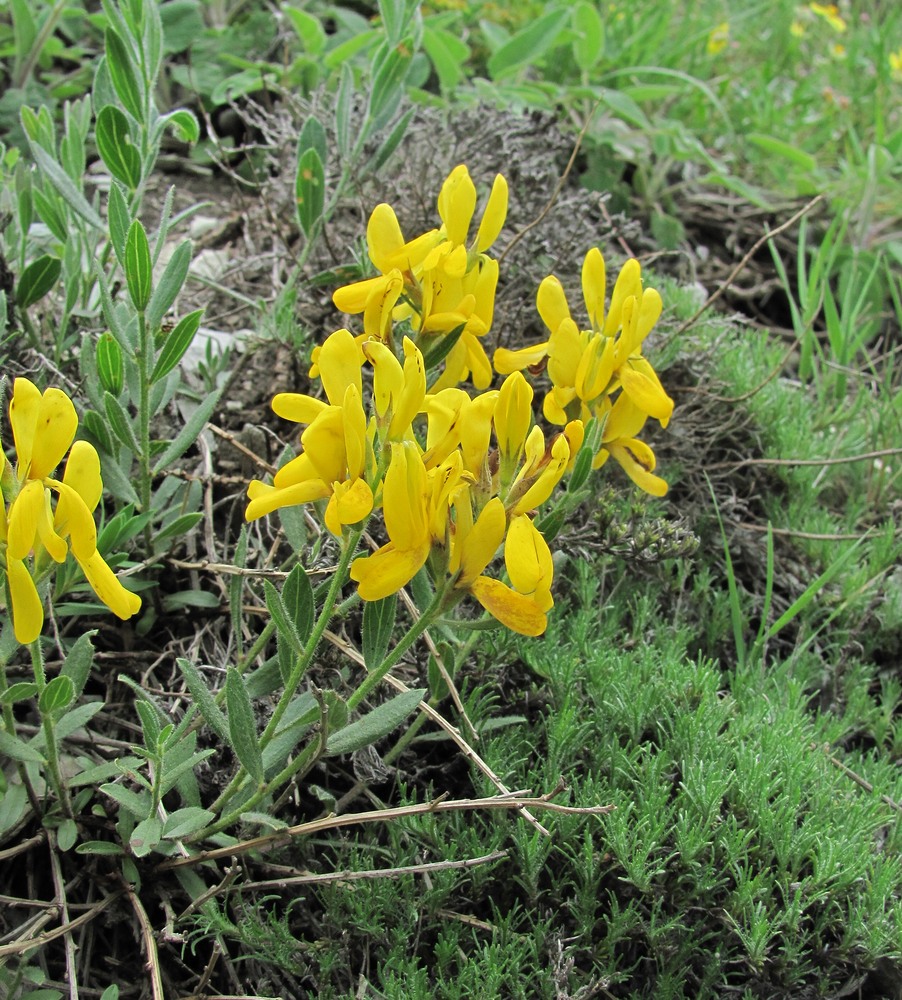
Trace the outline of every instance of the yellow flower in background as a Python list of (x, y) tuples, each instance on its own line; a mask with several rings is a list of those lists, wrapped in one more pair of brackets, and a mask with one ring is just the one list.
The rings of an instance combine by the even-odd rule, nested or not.
[(823, 4), (815, 2), (811, 2), (808, 7), (812, 12), (826, 21), (834, 31), (841, 33), (845, 32), (847, 27), (846, 23), (839, 13), (838, 5), (834, 4)]
[(804, 23), (798, 20), (793, 20), (790, 26), (790, 34), (797, 38), (803, 38), (806, 32), (806, 27)]
[[(97, 550), (93, 513), (103, 493), (99, 458), (93, 446), (83, 441), (73, 442), (79, 421), (72, 401), (61, 389), (49, 388), (43, 393), (27, 378), (16, 378), (9, 414), (17, 458), (15, 471), (3, 460), (4, 513), (0, 534), (16, 639), (25, 644), (37, 638), (43, 628), (43, 605), (34, 582), (48, 570), (47, 558), (62, 564), (71, 551), (89, 583), (102, 602), (121, 619), (128, 619), (141, 608), (141, 599), (122, 585)], [(51, 476), (68, 451), (69, 455), (61, 480)], [(33, 555), (33, 570), (28, 564)]]
[(898, 82), (902, 82), (902, 47), (894, 52), (891, 52), (888, 57), (891, 77)]
[(706, 49), (707, 53), (713, 56), (718, 54), (726, 48), (729, 43), (730, 33), (729, 23), (725, 21), (719, 24), (710, 32), (707, 40)]

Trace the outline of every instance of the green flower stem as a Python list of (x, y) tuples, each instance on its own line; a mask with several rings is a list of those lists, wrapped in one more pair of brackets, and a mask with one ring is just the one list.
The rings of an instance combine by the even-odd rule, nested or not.
[(365, 528), (365, 522), (361, 526), (350, 531), (343, 539), (343, 546), (339, 562), (334, 573), (322, 608), (304, 648), (297, 660), (287, 681), (282, 695), (260, 739), (261, 749), (272, 740), (281, 719), (294, 697), (301, 680), (333, 615), (334, 608), (347, 577), (350, 564), (357, 551), (359, 542)]
[(434, 596), (430, 604), (406, 633), (402, 637), (382, 662), (365, 677), (363, 681), (347, 702), (349, 712), (354, 710), (362, 701), (368, 697), (393, 666), (395, 666), (407, 651), (447, 608), (448, 596), (441, 588)]
[[(60, 770), (58, 749), (52, 716), (41, 713), (42, 717), (42, 726), (45, 738), (47, 761), (50, 779), (59, 798), (64, 815), (68, 818), (73, 818), (73, 814), (69, 795)], [(43, 692), (47, 685), (42, 651), (39, 637), (29, 644), (35, 681), (38, 688), (38, 699)]]
[[(151, 414), (150, 409), (150, 380), (154, 353), (151, 340), (152, 334), (148, 327), (145, 311), (138, 312), (140, 358), (138, 359), (139, 399), (138, 413), (140, 454), (138, 458), (139, 462), (139, 496), (143, 513), (151, 511), (152, 497), (152, 479), (150, 433)], [(145, 549), (148, 557), (152, 557), (152, 534), (150, 520), (144, 528)]]
[[(336, 603), (346, 580), (351, 561), (356, 553), (359, 542), (365, 528), (365, 522), (360, 527), (352, 530), (343, 539), (343, 546), (339, 562), (334, 573), (323, 605), (305, 646), (297, 659), (272, 716), (259, 739), (261, 749), (268, 745), (276, 733), (279, 722), (293, 699), (301, 680), (332, 617)], [(240, 790), (247, 776), (245, 769), (240, 766), (234, 777), (210, 808), (217, 813)], [(274, 780), (258, 788), (249, 801), (255, 805), (275, 784)], [(235, 817), (229, 813), (229, 824), (239, 817), (241, 813), (252, 807), (245, 801)], [(225, 829), (225, 818), (215, 824), (216, 830)], [(208, 836), (212, 828), (200, 832)]]

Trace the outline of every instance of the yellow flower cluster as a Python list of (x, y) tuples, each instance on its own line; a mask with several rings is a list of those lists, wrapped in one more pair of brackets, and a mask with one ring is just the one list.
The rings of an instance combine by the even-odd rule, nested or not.
[[(3, 513), (0, 517), (0, 554), (4, 565), (16, 639), (27, 644), (39, 636), (43, 626), (43, 604), (34, 581), (43, 577), (53, 563), (64, 563), (70, 550), (101, 602), (123, 620), (138, 612), (142, 600), (122, 585), (97, 549), (93, 513), (103, 492), (99, 458), (93, 446), (83, 441), (73, 442), (79, 419), (70, 398), (60, 389), (50, 387), (43, 393), (27, 378), (16, 378), (9, 415), (17, 457), (15, 469), (1, 453)], [(61, 481), (51, 477), (68, 450), (69, 454)]]
[(494, 365), (499, 374), (546, 365), (551, 387), (543, 401), (544, 416), (553, 424), (562, 425), (576, 417), (586, 423), (593, 416), (603, 423), (602, 445), (592, 467), (600, 468), (611, 455), (639, 487), (654, 496), (664, 496), (668, 484), (653, 473), (657, 461), (651, 448), (636, 437), (650, 415), (666, 427), (673, 410), (673, 401), (664, 390), (651, 364), (641, 355), (642, 344), (662, 313), (662, 299), (655, 289), (643, 289), (639, 262), (632, 258), (622, 268), (615, 283), (609, 307), (605, 313), (606, 273), (602, 254), (594, 247), (585, 257), (582, 270), (582, 287), (590, 328), (582, 331), (572, 318), (563, 287), (555, 276), (545, 278), (538, 289), (537, 308), (550, 334), (548, 341), (516, 351), (501, 348), (495, 352)]
[[(612, 454), (643, 489), (662, 496), (667, 484), (651, 473), (655, 463), (650, 447), (634, 438), (649, 415), (666, 424), (674, 407), (641, 351), (642, 342), (661, 314), (661, 297), (642, 286), (638, 262), (632, 260), (621, 272), (606, 316), (604, 262), (597, 249), (587, 254), (582, 281), (592, 329), (583, 333), (572, 320), (560, 282), (548, 276), (539, 287), (538, 309), (551, 334), (548, 342), (522, 351), (496, 351), (495, 370), (506, 377), (498, 389), (490, 389), (494, 375), (481, 341), (491, 325), (499, 264), (486, 253), (501, 230), (507, 211), (507, 184), (497, 176), (474, 238), (469, 235), (478, 196), (465, 166), (459, 166), (447, 177), (437, 201), (442, 226), (406, 242), (393, 209), (383, 203), (372, 212), (367, 231), (369, 254), (379, 275), (337, 290), (332, 299), (343, 312), (364, 315), (362, 336), (341, 328), (314, 350), (311, 377), (321, 378), (326, 400), (295, 393), (279, 393), (271, 403), (277, 415), (302, 425), (301, 453), (277, 471), (272, 486), (256, 479), (248, 485), (248, 521), (294, 504), (325, 500), (325, 526), (339, 538), (381, 508), (387, 541), (374, 553), (356, 558), (349, 568), (362, 600), (375, 601), (395, 593), (425, 567), (446, 609), (469, 594), (508, 628), (530, 636), (545, 632), (554, 566), (548, 544), (534, 523), (537, 510), (549, 500), (582, 447), (586, 421), (597, 417), (605, 427), (596, 467)], [(521, 370), (546, 361), (552, 385), (544, 400), (545, 417), (562, 430), (548, 437), (533, 418), (533, 390)], [(501, 550), (510, 585), (486, 573)], [(458, 384), (469, 377), (479, 392), (471, 394)], [(444, 361), (444, 370), (431, 382), (432, 370)], [(400, 323), (410, 335), (395, 336)]]

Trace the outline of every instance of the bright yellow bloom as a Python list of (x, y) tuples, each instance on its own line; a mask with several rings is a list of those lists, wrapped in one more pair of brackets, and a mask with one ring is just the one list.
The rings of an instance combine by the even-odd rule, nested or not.
[(804, 23), (798, 20), (794, 20), (790, 26), (790, 33), (797, 38), (803, 38), (806, 32), (806, 27)]
[(894, 52), (889, 53), (889, 60), (890, 72), (893, 79), (898, 82), (902, 82), (902, 47)]
[(605, 446), (596, 458), (596, 468), (602, 464), (612, 453), (637, 485), (655, 495), (662, 495), (663, 480), (649, 474), (655, 465), (651, 448), (633, 438), (649, 415), (666, 427), (673, 412), (673, 400), (668, 396), (650, 363), (641, 354), (643, 342), (658, 321), (663, 307), (660, 295), (652, 288), (643, 289), (639, 261), (629, 259), (620, 271), (613, 289), (609, 307), (605, 310), (606, 270), (602, 254), (594, 247), (584, 258), (581, 283), (590, 329), (581, 330), (572, 316), (563, 287), (557, 277), (549, 276), (542, 281), (537, 294), (537, 309), (551, 335), (545, 343), (515, 351), (498, 349), (493, 360), (497, 371), (502, 374), (546, 364), (551, 386), (543, 401), (543, 413), (550, 424), (565, 425), (574, 419), (586, 424), (591, 418), (606, 419), (616, 396), (619, 410), (641, 415), (641, 421), (629, 435), (605, 436)]
[(837, 4), (823, 4), (815, 2), (810, 2), (808, 7), (813, 13), (827, 21), (833, 30), (839, 33), (845, 32), (847, 27), (846, 23), (839, 13)]
[(706, 45), (706, 50), (708, 54), (713, 56), (718, 54), (726, 48), (729, 43), (729, 39), (730, 31), (728, 22), (724, 21), (717, 25), (709, 34)]
[[(99, 458), (93, 446), (84, 441), (72, 442), (79, 422), (73, 403), (61, 389), (49, 388), (43, 393), (26, 378), (16, 378), (9, 414), (17, 457), (15, 473), (3, 458), (3, 488), (5, 501), (0, 532), (16, 639), (25, 644), (37, 638), (43, 628), (43, 608), (28, 561), (34, 553), (34, 574), (41, 576), (46, 568), (45, 554), (56, 563), (64, 562), (70, 550), (92, 588), (103, 603), (121, 619), (128, 619), (141, 608), (141, 598), (124, 588), (97, 550), (93, 513), (103, 493)], [(68, 450), (69, 454), (61, 481), (51, 477)]]

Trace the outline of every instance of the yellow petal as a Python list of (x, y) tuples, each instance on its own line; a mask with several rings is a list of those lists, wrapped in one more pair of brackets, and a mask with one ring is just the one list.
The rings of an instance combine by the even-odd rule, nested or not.
[(281, 418), (297, 423), (310, 424), (329, 405), (325, 402), (305, 394), (293, 393), (279, 393), (272, 398), (271, 407), (274, 413)]
[(365, 359), (361, 348), (351, 333), (345, 329), (340, 329), (329, 336), (322, 345), (317, 361), (320, 371), (320, 376), (329, 402), (335, 405), (340, 405), (348, 385), (354, 384), (362, 397), (361, 368)]
[(499, 173), (495, 178), (491, 192), (478, 229), (476, 240), (476, 251), (483, 254), (496, 240), (504, 224), (508, 208), (508, 200), (509, 194), (506, 179)]
[[(662, 425), (666, 427), (673, 412), (674, 402), (666, 393), (657, 378), (653, 378), (637, 364), (627, 363), (618, 371), (623, 390), (641, 411), (659, 420)], [(646, 363), (646, 370), (652, 367)]]
[(370, 259), (379, 271), (386, 273), (395, 266), (394, 259), (404, 245), (403, 235), (395, 213), (391, 206), (382, 202), (372, 211), (367, 227), (367, 241)]
[(362, 476), (365, 469), (368, 444), (367, 437), (367, 416), (363, 409), (362, 402), (354, 386), (348, 386), (345, 394), (342, 413), (344, 432), (344, 440), (348, 478), (352, 480)]
[[(305, 452), (316, 471), (318, 478), (328, 483), (346, 479), (347, 458), (345, 448), (345, 432), (343, 412), (341, 406), (331, 406), (307, 427), (301, 436), (301, 442)], [(280, 479), (277, 485), (282, 484)]]
[(64, 483), (57, 483), (54, 487), (58, 492), (59, 498), (57, 504), (57, 520), (60, 533), (69, 536), (71, 549), (77, 560), (81, 561), (91, 556), (96, 549), (96, 527), (92, 515), (79, 494)]
[(448, 240), (455, 244), (465, 244), (471, 220), (475, 209), (477, 197), (476, 189), (465, 166), (459, 165), (453, 169), (443, 184), (438, 200), (438, 208)]
[(571, 316), (565, 293), (563, 287), (558, 279), (552, 275), (542, 280), (537, 292), (537, 308), (543, 321), (550, 332), (554, 333), (563, 321)]
[(635, 437), (646, 423), (647, 415), (626, 393), (621, 393), (609, 414), (605, 423), (602, 440), (606, 443), (612, 441)]
[(462, 540), (460, 548), (460, 566), (461, 576), (455, 586), (461, 589), (469, 587), (482, 573), (493, 559), (504, 537), (506, 525), (506, 516), (503, 504), (499, 497), (494, 497), (484, 507), (472, 528)]
[(632, 294), (638, 301), (642, 295), (641, 274), (641, 268), (637, 259), (631, 258), (625, 263), (620, 272), (614, 286), (609, 310), (605, 320), (603, 332), (610, 337), (619, 330), (622, 324), (622, 309), (624, 300)]
[(245, 519), (250, 522), (281, 508), (305, 503), (324, 498), (330, 495), (331, 489), (324, 481), (314, 479), (280, 489), (254, 479), (248, 486), (247, 494), (250, 501), (245, 512)]
[(428, 482), (425, 468), (416, 444), (412, 442), (392, 443), (392, 457), (384, 479), (383, 492), (383, 515), (388, 536), (397, 548), (403, 550), (418, 549), (426, 541), (428, 546), (429, 531), (427, 509)]
[(470, 591), (483, 607), (487, 611), (508, 628), (519, 634), (530, 636), (539, 636), (546, 630), (547, 622), (546, 615), (532, 599), (516, 592), (498, 580), (481, 576), (471, 584)]
[(276, 472), (273, 483), (275, 487), (281, 489), (311, 480), (320, 478), (313, 464), (304, 452), (289, 461)]
[[(476, 304), (470, 322), (473, 326), (472, 332), (478, 336), (483, 336), (492, 327), (495, 298), (499, 274), (499, 265), (497, 261), (489, 258), (481, 257), (478, 262), (476, 272), (471, 271), (470, 276), (476, 275), (475, 280), (469, 285), (469, 289), (475, 298)], [(476, 330), (477, 322), (481, 329)]]
[(30, 644), (40, 635), (43, 625), (43, 607), (34, 582), (25, 563), (21, 560), (7, 557), (7, 579), (9, 588), (15, 637), (20, 644)]
[(363, 312), (367, 303), (374, 291), (385, 286), (386, 278), (381, 275), (376, 277), (349, 284), (336, 289), (333, 293), (332, 300), (337, 309), (348, 314), (357, 314)]
[(580, 362), (589, 342), (588, 336), (581, 333), (575, 322), (568, 316), (563, 319), (549, 338), (547, 347), (548, 359), (548, 374), (554, 386), (575, 386)]
[(461, 339), (466, 354), (467, 364), (474, 387), (479, 390), (486, 390), (491, 383), (493, 378), (492, 368), (481, 342), (469, 332), (465, 331)]
[(142, 602), (140, 597), (126, 589), (97, 550), (86, 560), (79, 559), (79, 563), (89, 584), (101, 601), (118, 617), (123, 620), (130, 618), (140, 610)]
[(103, 491), (99, 456), (92, 445), (84, 441), (76, 441), (73, 445), (67, 460), (63, 477), (63, 482), (79, 494), (88, 510), (92, 512), (96, 509)]
[(521, 453), (532, 423), (532, 402), (534, 393), (532, 388), (521, 373), (517, 371), (507, 377), (501, 387), (494, 411), (494, 420), (498, 447), (504, 460), (516, 462)]
[(516, 503), (512, 510), (512, 514), (524, 514), (542, 505), (551, 495), (564, 473), (569, 463), (570, 455), (569, 444), (564, 435), (559, 434), (551, 446), (551, 458), (544, 467), (536, 480)]
[(343, 525), (357, 523), (362, 520), (373, 510), (373, 494), (367, 483), (361, 479), (333, 484), (333, 493), (327, 506), (324, 518), (327, 528), (337, 537), (341, 537)]
[(404, 288), (404, 284), (401, 272), (397, 269), (393, 269), (386, 276), (386, 281), (381, 285), (374, 289), (367, 300), (364, 310), (364, 331), (367, 336), (385, 341), (389, 338), (392, 325), (393, 311)]
[(415, 549), (401, 550), (390, 543), (368, 556), (355, 559), (351, 566), (350, 573), (351, 579), (358, 583), (358, 593), (364, 601), (376, 601), (395, 593), (408, 583), (424, 564), (431, 548), (428, 542)]
[(618, 462), (627, 474), (640, 489), (654, 496), (662, 497), (667, 493), (668, 485), (663, 479), (651, 473), (656, 464), (654, 453), (648, 445), (637, 439), (626, 439), (610, 443), (607, 447), (611, 454)]
[[(54, 521), (54, 516), (51, 506), (49, 490), (44, 490), (44, 501), (37, 525), (37, 536), (44, 547), (54, 561), (58, 563), (63, 563), (68, 555), (69, 547), (63, 537), (55, 530)], [(60, 524), (65, 525), (65, 518), (59, 518)]]
[(42, 397), (37, 387), (26, 377), (15, 378), (13, 396), (10, 404), (9, 415), (21, 475), (26, 473), (31, 463), (36, 424)]
[(22, 489), (10, 509), (8, 520), (8, 552), (10, 560), (23, 560), (33, 548), (37, 530), (38, 520), (42, 513), (45, 500), (45, 488), (42, 483), (36, 480), (30, 480)]
[(49, 388), (44, 392), (37, 414), (29, 475), (33, 479), (43, 479), (49, 476), (60, 462), (72, 443), (78, 426), (78, 418), (72, 401), (61, 389)]
[(494, 352), (493, 364), (497, 373), (501, 375), (506, 375), (540, 364), (547, 357), (548, 343), (546, 342), (529, 347), (516, 350), (511, 350), (504, 348), (499, 348)]
[(604, 309), (606, 293), (606, 273), (604, 259), (598, 248), (592, 248), (585, 256), (581, 273), (582, 291), (592, 329), (598, 331), (602, 329), (604, 321)]
[(460, 442), (464, 469), (478, 477), (482, 471), (488, 456), (494, 414), (499, 394), (497, 389), (480, 394), (471, 400), (463, 412), (460, 431)]
[(390, 437), (397, 440), (407, 434), (414, 419), (423, 406), (426, 394), (426, 374), (424, 358), (419, 349), (411, 339), (405, 336), (403, 343), (405, 358), (403, 369), (403, 386), (395, 405), (389, 432)]
[(553, 563), (550, 550), (545, 540), (529, 517), (517, 516), (512, 519), (509, 527), (504, 550), (505, 564), (513, 587), (520, 593), (533, 598), (542, 611), (548, 611), (553, 604), (550, 593), (553, 576)]
[(614, 371), (614, 359), (615, 343), (613, 339), (595, 333), (581, 356), (576, 375), (575, 386), (577, 393), (581, 399), (589, 402), (601, 395), (608, 386)]

